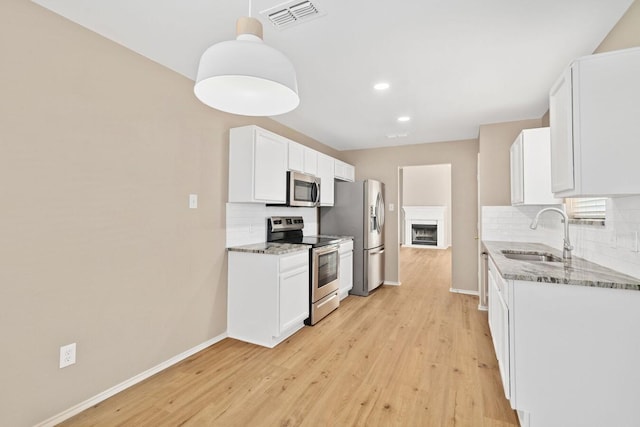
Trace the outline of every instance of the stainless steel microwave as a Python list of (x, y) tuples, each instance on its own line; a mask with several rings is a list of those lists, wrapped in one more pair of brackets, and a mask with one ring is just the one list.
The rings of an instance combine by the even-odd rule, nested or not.
[(320, 202), (320, 180), (313, 176), (301, 173), (288, 171), (287, 174), (287, 206), (304, 207), (317, 207)]

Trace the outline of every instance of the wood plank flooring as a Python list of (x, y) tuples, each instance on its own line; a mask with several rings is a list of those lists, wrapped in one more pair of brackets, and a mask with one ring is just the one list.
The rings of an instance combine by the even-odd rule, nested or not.
[(350, 296), (342, 302), (340, 308), (315, 326), (305, 328), (274, 349), (267, 349), (228, 338), (176, 365), (68, 420), (63, 426), (399, 426), (459, 426), (481, 427), (518, 426), (517, 419), (504, 396), (487, 324), (486, 312), (478, 312), (476, 297), (450, 293), (451, 251), (401, 248), (402, 286), (383, 286), (368, 298)]

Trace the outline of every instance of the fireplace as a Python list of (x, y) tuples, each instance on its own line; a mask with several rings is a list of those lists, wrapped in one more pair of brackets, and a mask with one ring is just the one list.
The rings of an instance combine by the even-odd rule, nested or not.
[(428, 249), (446, 249), (449, 245), (446, 231), (448, 226), (447, 221), (448, 218), (446, 206), (403, 206), (404, 215), (403, 240), (403, 246)]
[(437, 237), (438, 227), (437, 222), (434, 222), (434, 224), (415, 224), (415, 223), (411, 225), (411, 245), (421, 245), (438, 246), (438, 241)]

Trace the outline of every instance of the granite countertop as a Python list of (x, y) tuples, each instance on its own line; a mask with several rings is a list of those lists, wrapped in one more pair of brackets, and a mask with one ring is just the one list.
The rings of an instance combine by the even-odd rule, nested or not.
[[(266, 242), (257, 243), (226, 248), (230, 251), (253, 253), (272, 255), (281, 255), (310, 249), (310, 245), (288, 243)], [(321, 235), (320, 235), (314, 236), (315, 237), (328, 238), (340, 240), (340, 242), (348, 240), (353, 240), (352, 236)]]
[(260, 243), (238, 246), (228, 248), (229, 251), (253, 253), (272, 255), (280, 255), (302, 251), (308, 251), (310, 247), (307, 245), (298, 244), (280, 243), (263, 242)]
[(523, 253), (528, 252), (549, 253), (562, 259), (562, 251), (540, 243), (483, 241), (483, 246), (493, 260), (502, 277), (506, 279), (550, 283), (633, 290), (640, 290), (640, 279), (629, 276), (575, 256), (570, 261), (560, 262), (532, 262), (510, 259), (504, 256), (501, 251), (506, 250)]

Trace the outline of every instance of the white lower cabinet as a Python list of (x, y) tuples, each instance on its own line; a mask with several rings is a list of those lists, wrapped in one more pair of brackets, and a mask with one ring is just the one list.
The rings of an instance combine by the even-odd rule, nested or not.
[[(535, 427), (564, 427), (568, 426), (595, 427), (607, 426), (626, 427), (638, 426), (637, 387), (640, 382), (640, 336), (637, 332), (637, 326), (640, 322), (640, 291), (512, 280), (504, 280), (490, 261), (489, 288), (489, 322), (506, 394), (524, 426)], [(503, 377), (503, 368), (509, 366), (508, 374)], [(506, 289), (500, 293), (502, 284)]]
[(353, 240), (349, 240), (340, 244), (339, 247), (340, 264), (339, 269), (339, 296), (341, 300), (347, 297), (349, 292), (353, 287)]
[(491, 259), (488, 259), (488, 313), (489, 325), (493, 341), (504, 391), (506, 398), (510, 400), (511, 394), (510, 372), (509, 323), (509, 310), (506, 300), (508, 297), (508, 291), (507, 284), (501, 276)]
[(280, 255), (229, 251), (228, 310), (227, 316), (229, 337), (271, 348), (283, 341), (304, 326), (304, 321), (309, 315), (309, 251)]

